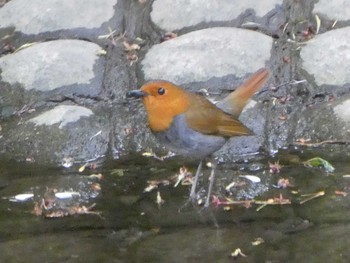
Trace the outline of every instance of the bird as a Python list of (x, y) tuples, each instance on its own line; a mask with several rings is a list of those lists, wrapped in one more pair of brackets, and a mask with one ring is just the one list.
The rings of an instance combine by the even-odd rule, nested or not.
[[(239, 116), (245, 106), (256, 92), (261, 89), (263, 85), (269, 78), (269, 71), (265, 68), (261, 68), (253, 74), (242, 84), (222, 100), (215, 104), (200, 94), (190, 92), (182, 87), (168, 81), (162, 80), (156, 80), (148, 82), (139, 89), (129, 91), (125, 96), (141, 99), (147, 114), (149, 128), (158, 140), (173, 152), (186, 158), (197, 159), (200, 161), (193, 181), (190, 193), (190, 199), (195, 201), (196, 195), (196, 187), (202, 167), (203, 160), (210, 156), (224, 145), (230, 137), (239, 136), (248, 136), (254, 134), (244, 124), (239, 121)], [(214, 161), (212, 167), (209, 179), (210, 179), (206, 200), (204, 206), (207, 207), (210, 205), (210, 197), (215, 176), (216, 163)]]

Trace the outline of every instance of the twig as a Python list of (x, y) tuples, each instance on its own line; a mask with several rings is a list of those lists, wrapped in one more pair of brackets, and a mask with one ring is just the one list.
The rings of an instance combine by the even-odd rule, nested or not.
[(320, 191), (320, 192), (309, 194), (305, 194), (300, 196), (309, 196), (309, 197), (301, 201), (300, 204), (303, 204), (315, 198), (320, 197), (326, 194), (325, 193), (324, 191)]
[(296, 142), (296, 144), (309, 147), (317, 147), (326, 144), (339, 144), (337, 145), (349, 144), (350, 142), (346, 141), (332, 140), (327, 140), (319, 142), (311, 143), (313, 142), (308, 142), (308, 140), (301, 139), (297, 139)]

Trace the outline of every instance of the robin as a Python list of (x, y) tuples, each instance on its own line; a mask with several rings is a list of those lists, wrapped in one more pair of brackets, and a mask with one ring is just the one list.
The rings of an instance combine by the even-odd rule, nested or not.
[[(186, 157), (199, 159), (200, 161), (191, 189), (190, 197), (193, 201), (196, 196), (196, 187), (202, 167), (203, 159), (210, 156), (222, 147), (230, 137), (237, 136), (247, 136), (253, 134), (250, 130), (238, 120), (240, 113), (249, 100), (262, 86), (267, 80), (269, 76), (268, 70), (263, 68), (259, 70), (247, 79), (244, 83), (222, 100), (214, 104), (201, 95), (190, 92), (181, 87), (170, 82), (161, 80), (157, 81), (152, 81), (145, 84), (138, 90), (133, 90), (127, 93), (127, 97), (141, 98), (147, 113), (149, 126), (154, 135), (172, 151), (178, 154)], [(207, 199), (206, 197), (205, 207), (209, 206), (210, 197), (214, 180), (216, 164), (213, 164), (211, 173)]]

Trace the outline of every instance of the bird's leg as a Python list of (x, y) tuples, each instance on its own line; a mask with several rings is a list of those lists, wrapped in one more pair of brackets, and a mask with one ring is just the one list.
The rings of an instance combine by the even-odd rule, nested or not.
[(211, 173), (209, 179), (209, 185), (207, 195), (206, 201), (204, 206), (205, 208), (209, 207), (210, 203), (210, 199), (213, 186), (215, 179), (215, 171), (217, 164), (215, 160), (212, 160), (211, 162), (212, 166)]
[(196, 198), (196, 188), (198, 181), (198, 179), (202, 169), (202, 166), (203, 160), (201, 160), (198, 166), (194, 179), (192, 183), (192, 185), (190, 193), (190, 198), (193, 202)]

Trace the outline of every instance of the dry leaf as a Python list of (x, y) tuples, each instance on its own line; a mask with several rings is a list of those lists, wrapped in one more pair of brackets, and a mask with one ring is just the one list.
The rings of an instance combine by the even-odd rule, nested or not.
[(19, 194), (10, 198), (9, 197), (9, 201), (16, 202), (23, 202), (28, 200), (34, 197), (34, 194), (32, 193), (26, 193), (24, 194)]
[(244, 178), (252, 182), (253, 183), (260, 183), (261, 181), (262, 180), (258, 177), (253, 175), (241, 175), (238, 177)]
[(316, 25), (316, 34), (318, 34), (321, 24), (321, 20), (317, 14), (315, 15)]
[(264, 239), (263, 239), (260, 237), (257, 238), (253, 241), (251, 243), (253, 246), (257, 246), (263, 243), (264, 243)]
[(130, 51), (139, 50), (140, 48), (141, 47), (137, 44), (129, 44), (128, 42), (124, 41), (123, 42), (123, 46), (124, 44), (125, 51), (129, 52)]
[(240, 248), (236, 248), (238, 249), (235, 249), (235, 251), (231, 253), (231, 257), (234, 257), (235, 258), (239, 256), (246, 257), (248, 257), (243, 253), (242, 252)]
[(156, 202), (159, 210), (160, 209), (161, 209), (162, 204), (165, 202), (162, 198), (159, 191), (157, 191), (157, 195)]

